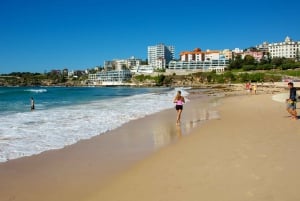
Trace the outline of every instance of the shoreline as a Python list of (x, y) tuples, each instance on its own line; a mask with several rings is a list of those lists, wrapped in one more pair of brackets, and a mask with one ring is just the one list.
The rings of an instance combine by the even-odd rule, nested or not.
[(155, 200), (174, 201), (188, 200), (193, 201), (203, 200), (220, 201), (239, 201), (244, 200), (255, 201), (278, 200), (294, 201), (300, 199), (298, 188), (300, 184), (299, 174), (300, 163), (297, 159), (300, 155), (300, 127), (299, 122), (290, 120), (285, 109), (285, 104), (272, 100), (272, 94), (263, 94), (252, 96), (234, 96), (223, 98), (218, 108), (221, 114), (221, 119), (209, 121), (200, 128), (194, 130), (190, 135), (176, 143), (161, 150), (140, 162), (116, 178), (85, 201), (108, 200), (120, 200), (125, 201), (138, 200), (151, 201)]
[[(162, 148), (177, 142), (180, 136), (186, 136), (194, 129), (201, 124), (206, 116), (207, 110), (203, 111), (203, 108), (210, 108), (209, 103), (209, 98), (204, 95), (199, 98), (195, 98), (184, 106), (184, 112), (182, 118), (183, 125), (180, 127), (175, 126), (176, 118), (176, 113), (175, 109), (169, 109), (147, 116), (143, 118), (131, 121), (118, 128), (87, 140), (82, 140), (75, 144), (66, 147), (62, 149), (47, 151), (37, 155), (25, 157), (8, 161), (0, 164), (0, 200), (14, 200), (27, 201), (42, 200), (46, 201), (61, 200), (72, 200), (86, 197), (96, 191), (117, 175), (125, 171), (138, 162), (153, 154)], [(199, 103), (202, 106), (196, 110), (193, 109), (195, 103)]]
[[(58, 200), (85, 200), (92, 199), (99, 196), (104, 193), (106, 197), (108, 192), (116, 190), (115, 186), (120, 178), (131, 187), (131, 180), (124, 180), (123, 176), (132, 171), (135, 172), (136, 168), (150, 160), (161, 155), (161, 153), (168, 152), (164, 157), (176, 158), (176, 155), (184, 158), (183, 153), (176, 152), (172, 154), (166, 150), (181, 146), (187, 148), (191, 145), (186, 141), (195, 141), (192, 143), (198, 143), (197, 136), (215, 129), (213, 125), (217, 122), (221, 122), (225, 118), (233, 119), (231, 116), (218, 118), (210, 121), (204, 121), (207, 117), (207, 111), (212, 111), (212, 117), (216, 117), (214, 112), (218, 111), (222, 111), (224, 101), (228, 105), (228, 100), (247, 99), (256, 99), (260, 97), (267, 97), (274, 93), (278, 93), (276, 88), (274, 92), (268, 92), (262, 91), (258, 96), (245, 96), (245, 92), (241, 84), (240, 90), (227, 93), (216, 93), (208, 94), (208, 99), (214, 100), (212, 105), (205, 105), (201, 99), (202, 95), (197, 94), (197, 90), (190, 94), (191, 101), (185, 106), (182, 118), (183, 125), (178, 129), (175, 124), (176, 113), (172, 108), (128, 123), (119, 128), (102, 135), (87, 140), (83, 140), (73, 145), (57, 150), (48, 151), (38, 155), (12, 160), (0, 165), (0, 200), (30, 201), (41, 200), (47, 201)], [(220, 148), (224, 145), (216, 135), (204, 134), (208, 137), (212, 136)], [(200, 139), (200, 147), (194, 150), (208, 148)], [(160, 167), (165, 158), (153, 163)], [(187, 165), (195, 162), (191, 161), (183, 162)], [(139, 185), (144, 186), (143, 181), (140, 181)], [(128, 194), (129, 198), (136, 195), (132, 194)], [(211, 108), (204, 111), (201, 108)], [(156, 171), (157, 176), (162, 174)], [(229, 139), (221, 138), (227, 142)], [(170, 165), (174, 161), (168, 161)], [(223, 122), (221, 129), (225, 126)], [(282, 105), (279, 110), (283, 110)], [(148, 189), (142, 189), (143, 192)], [(105, 200), (114, 200), (110, 198)], [(222, 102), (221, 106), (218, 101)], [(212, 159), (205, 158), (209, 161)]]

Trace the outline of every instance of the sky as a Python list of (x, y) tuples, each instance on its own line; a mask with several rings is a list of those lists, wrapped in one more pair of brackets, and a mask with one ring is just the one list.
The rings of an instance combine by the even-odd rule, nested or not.
[(287, 35), (295, 41), (300, 41), (300, 17), (299, 12), (300, 0), (292, 0), (236, 1), (238, 0), (224, 1), (216, 0), (212, 1), (190, 0), (186, 1), (170, 0), (111, 0), (107, 1), (101, 0), (0, 0), (0, 74), (7, 74), (13, 72), (24, 72), (41, 73), (48, 72), (54, 69), (84, 70), (104, 65), (104, 61), (116, 59), (127, 59), (133, 56), (143, 60), (147, 59), (147, 47), (162, 44), (175, 46), (175, 58), (179, 58), (180, 52), (193, 50), (197, 48), (204, 50), (218, 50), (239, 48), (243, 49), (255, 46), (266, 41), (270, 43), (283, 41)]

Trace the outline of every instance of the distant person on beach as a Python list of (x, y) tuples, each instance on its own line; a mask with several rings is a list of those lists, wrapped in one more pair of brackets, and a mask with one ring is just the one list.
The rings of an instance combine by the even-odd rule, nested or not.
[(177, 113), (177, 119), (176, 124), (178, 125), (180, 124), (182, 109), (183, 111), (183, 105), (185, 102), (185, 100), (183, 96), (181, 96), (181, 91), (178, 91), (176, 96), (173, 101), (173, 103), (176, 103), (176, 106), (175, 106)]
[(249, 93), (251, 93), (252, 87), (251, 89), (251, 84), (252, 83), (248, 82), (246, 84), (246, 91)]
[(290, 90), (289, 97), (290, 98), (286, 99), (287, 105), (287, 110), (292, 117), (292, 119), (297, 119), (296, 103), (297, 99), (297, 93), (296, 89), (291, 81), (290, 83), (289, 81), (288, 86)]
[(245, 86), (245, 88), (248, 92), (250, 84), (248, 81)]
[(32, 112), (35, 108), (35, 102), (32, 96), (31, 99), (31, 110)]
[(257, 88), (257, 84), (254, 84), (252, 88), (253, 94), (256, 94)]

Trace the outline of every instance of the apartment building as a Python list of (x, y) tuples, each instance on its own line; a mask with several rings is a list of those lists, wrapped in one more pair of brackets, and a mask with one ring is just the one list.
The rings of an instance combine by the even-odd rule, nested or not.
[(104, 69), (109, 70), (119, 70), (130, 69), (141, 65), (141, 59), (138, 59), (134, 57), (130, 57), (129, 59), (116, 59), (112, 61), (105, 61), (104, 64)]
[(205, 59), (205, 55), (204, 57), (205, 53), (203, 52), (202, 52), (200, 48), (197, 48), (192, 51), (184, 51), (180, 53), (180, 61), (186, 61), (184, 62), (193, 61), (204, 61)]
[[(173, 61), (169, 62), (169, 70), (193, 70), (210, 71), (215, 70), (218, 72), (223, 72), (228, 65), (229, 64), (229, 60), (232, 56), (231, 57), (230, 51), (224, 50), (225, 51), (211, 50), (203, 51), (199, 48), (197, 48), (192, 51), (184, 51), (180, 53), (180, 61)], [(226, 54), (223, 53), (225, 52)]]
[(153, 46), (148, 46), (148, 63), (150, 66), (154, 66), (157, 69), (165, 69), (170, 61), (174, 60), (175, 48), (174, 46), (167, 46), (161, 43), (162, 44), (160, 44)]
[(191, 61), (197, 61), (195, 62), (202, 61), (220, 60), (224, 60), (224, 59), (228, 60), (232, 58), (232, 52), (229, 50), (225, 50), (221, 51), (217, 50), (211, 50), (203, 51), (199, 48), (196, 48), (192, 51), (184, 51), (180, 53), (180, 61), (190, 62)]
[(130, 71), (131, 70), (111, 70), (107, 71), (102, 71), (95, 74), (89, 74), (88, 76), (88, 80), (90, 84), (95, 85), (122, 85), (122, 83), (131, 79), (132, 75)]
[(285, 58), (289, 58), (299, 60), (300, 54), (300, 41), (294, 41), (289, 37), (287, 36), (284, 41), (285, 42), (280, 42), (272, 43), (264, 42), (263, 44), (259, 45), (257, 45), (257, 48), (260, 49), (267, 50), (269, 53), (271, 58), (280, 57), (280, 58), (284, 57)]
[(245, 51), (244, 53), (243, 51), (242, 58), (243, 60), (245, 57), (245, 56), (249, 55), (253, 57), (256, 61), (260, 62), (261, 60), (264, 56), (264, 52), (260, 51)]
[(174, 70), (181, 71), (198, 71), (205, 72), (209, 71), (224, 72), (225, 68), (229, 65), (229, 60), (212, 60), (210, 61), (173, 61), (169, 62), (169, 65), (168, 70), (170, 71)]

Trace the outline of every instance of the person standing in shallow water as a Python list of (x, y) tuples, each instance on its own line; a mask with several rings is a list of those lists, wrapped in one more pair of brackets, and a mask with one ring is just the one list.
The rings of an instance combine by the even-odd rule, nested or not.
[(177, 119), (176, 124), (178, 125), (180, 124), (182, 109), (183, 111), (183, 105), (185, 102), (185, 100), (183, 96), (181, 96), (181, 91), (178, 91), (176, 96), (173, 101), (173, 103), (176, 103), (176, 106), (175, 106), (177, 113)]
[(35, 108), (35, 103), (33, 97), (31, 97), (31, 110), (32, 112)]

